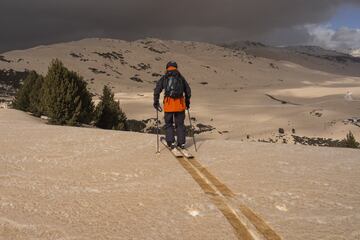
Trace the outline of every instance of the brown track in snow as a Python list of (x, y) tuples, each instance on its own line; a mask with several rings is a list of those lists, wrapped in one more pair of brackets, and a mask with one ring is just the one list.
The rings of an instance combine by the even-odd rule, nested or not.
[(179, 162), (183, 167), (192, 177), (209, 197), (214, 204), (222, 213), (233, 228), (238, 239), (245, 240), (254, 240), (249, 231), (241, 221), (235, 212), (225, 201), (221, 195), (219, 195), (213, 187), (207, 183), (206, 179), (201, 176), (197, 171), (193, 165), (184, 158), (178, 158)]
[[(246, 217), (267, 240), (279, 240), (281, 239), (279, 235), (275, 233), (275, 231), (270, 228), (266, 222), (249, 208), (243, 204), (240, 204), (239, 207), (240, 210)], [(223, 183), (206, 168), (202, 166), (200, 162), (195, 159), (192, 159), (188, 161), (190, 161), (192, 165), (196, 167), (216, 188), (220, 191), (222, 195), (231, 200), (232, 200), (232, 198), (236, 196), (230, 188)]]
[(203, 167), (200, 162), (195, 159), (191, 159), (190, 162), (196, 168), (214, 185), (225, 197), (235, 197), (235, 195), (230, 188), (217, 179), (213, 174), (209, 172), (207, 168)]
[(189, 159), (183, 158), (176, 158), (183, 167), (192, 177), (209, 197), (216, 207), (220, 210), (227, 220), (232, 226), (238, 239), (252, 240), (254, 239), (249, 230), (236, 213), (235, 209), (239, 210), (255, 228), (266, 240), (281, 240), (281, 237), (260, 217), (249, 208), (243, 204), (235, 203), (235, 194), (227, 185), (223, 183), (196, 159), (195, 158)]
[(246, 206), (242, 204), (240, 204), (239, 207), (240, 211), (249, 219), (260, 233), (262, 233), (267, 240), (279, 240), (282, 238), (275, 232), (269, 227), (263, 219), (262, 219), (249, 208)]

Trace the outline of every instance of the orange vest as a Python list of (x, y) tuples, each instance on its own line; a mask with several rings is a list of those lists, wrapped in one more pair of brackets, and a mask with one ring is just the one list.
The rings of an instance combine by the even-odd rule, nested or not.
[(164, 112), (182, 112), (186, 110), (185, 97), (180, 98), (176, 99), (169, 97), (165, 97), (163, 102), (164, 106)]

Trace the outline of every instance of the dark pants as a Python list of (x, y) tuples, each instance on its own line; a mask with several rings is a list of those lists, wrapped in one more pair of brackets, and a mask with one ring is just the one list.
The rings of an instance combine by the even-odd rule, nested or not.
[[(175, 142), (175, 134), (174, 132), (176, 128), (177, 141), (177, 144), (180, 145), (185, 144), (186, 138), (186, 132), (184, 123), (185, 117), (185, 111), (181, 112), (165, 112), (165, 124), (166, 136), (166, 140), (168, 144)], [(175, 126), (174, 128), (174, 124), (175, 122)]]

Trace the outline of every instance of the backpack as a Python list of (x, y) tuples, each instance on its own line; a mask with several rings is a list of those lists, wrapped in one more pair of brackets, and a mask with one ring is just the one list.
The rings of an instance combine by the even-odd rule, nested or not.
[(182, 77), (177, 73), (170, 73), (166, 75), (165, 90), (165, 95), (166, 97), (170, 97), (175, 99), (183, 97), (184, 89), (184, 85)]

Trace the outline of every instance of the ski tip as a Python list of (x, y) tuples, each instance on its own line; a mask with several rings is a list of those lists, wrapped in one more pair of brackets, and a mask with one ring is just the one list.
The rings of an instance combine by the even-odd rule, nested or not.
[(194, 158), (194, 157), (188, 150), (184, 149), (178, 149), (182, 154), (185, 158), (190, 159)]

